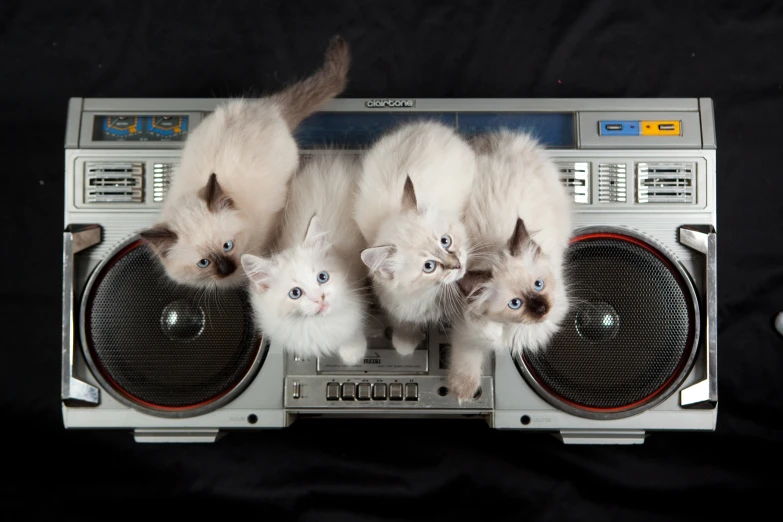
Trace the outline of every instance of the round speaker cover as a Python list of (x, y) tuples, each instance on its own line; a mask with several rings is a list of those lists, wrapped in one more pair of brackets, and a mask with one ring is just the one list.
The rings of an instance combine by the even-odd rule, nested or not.
[(567, 253), (565, 264), (569, 282), (570, 311), (548, 347), (536, 351), (524, 350), (517, 359), (523, 374), (544, 398), (561, 409), (580, 416), (594, 418), (622, 417), (638, 413), (665, 399), (682, 381), (695, 356), (699, 330), (698, 305), (693, 288), (685, 273), (670, 257), (643, 236), (629, 233), (593, 232), (575, 237)]
[(135, 240), (122, 247), (96, 270), (86, 288), (82, 306), (82, 338), (87, 358), (102, 383), (122, 402), (152, 414), (167, 416), (187, 416), (205, 413), (226, 402), (238, 394), (261, 363), (261, 342), (255, 331), (251, 306), (244, 289), (206, 290), (189, 288), (172, 282), (143, 240)]

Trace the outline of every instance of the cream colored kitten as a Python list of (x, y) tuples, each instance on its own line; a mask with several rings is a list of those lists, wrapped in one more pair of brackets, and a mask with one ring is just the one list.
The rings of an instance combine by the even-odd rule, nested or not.
[(365, 314), (363, 287), (366, 271), (359, 254), (366, 244), (352, 216), (356, 186), (359, 176), (359, 160), (353, 156), (336, 154), (314, 156), (292, 179), (289, 200), (285, 208), (281, 236), (277, 242), (278, 252), (266, 258), (246, 254), (240, 259), (251, 283), (249, 289), (258, 328), (273, 342), (280, 344), (285, 350), (306, 358), (338, 353), (346, 364), (357, 364), (364, 356), (367, 346), (363, 322)]
[(567, 313), (569, 305), (564, 281), (562, 263), (572, 233), (571, 200), (560, 180), (558, 170), (546, 151), (529, 134), (502, 131), (475, 139), (474, 146), (477, 152), (477, 175), (465, 222), (471, 234), (482, 240), (471, 260), (468, 273), (459, 283), (468, 299), (462, 322), (454, 323), (449, 379), (452, 392), (461, 400), (472, 398), (478, 387), (483, 359), (488, 351), (539, 349), (549, 342)]
[(355, 215), (358, 224), (370, 247), (362, 252), (362, 259), (368, 267), (379, 302), (394, 323), (392, 343), (400, 354), (411, 354), (422, 340), (422, 326), (446, 318), (450, 309), (456, 312), (457, 282), (465, 273), (469, 247), (469, 239), (462, 220), (475, 174), (475, 155), (469, 145), (449, 127), (436, 122), (419, 122), (403, 126), (377, 141), (364, 157)]
[(291, 133), (300, 122), (345, 89), (350, 59), (348, 45), (340, 36), (331, 40), (323, 66), (314, 74), (274, 95), (254, 100), (233, 100), (219, 107), (193, 130), (184, 145), (181, 161), (176, 171), (157, 225), (140, 233), (158, 256), (170, 278), (179, 283), (197, 287), (212, 286), (231, 286), (242, 282), (244, 274), (237, 269), (241, 254), (249, 252), (260, 252), (266, 245), (278, 214), (285, 204), (288, 180), (298, 167), (298, 148)]

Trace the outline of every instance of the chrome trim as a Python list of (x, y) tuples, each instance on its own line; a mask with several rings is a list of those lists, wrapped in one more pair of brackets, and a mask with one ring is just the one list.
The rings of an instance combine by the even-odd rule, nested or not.
[(117, 254), (129, 245), (142, 239), (138, 234), (132, 234), (109, 252), (92, 272), (83, 291), (79, 315), (80, 338), (84, 357), (94, 377), (100, 384), (114, 399), (127, 406), (140, 412), (156, 417), (181, 419), (199, 416), (219, 409), (234, 399), (251, 383), (258, 373), (264, 362), (269, 349), (269, 343), (262, 337), (258, 338), (259, 347), (256, 357), (247, 372), (242, 378), (228, 393), (204, 406), (183, 411), (166, 411), (145, 407), (127, 398), (116, 390), (103, 376), (92, 357), (86, 341), (86, 320), (87, 298), (105, 266), (114, 259)]
[(512, 357), (518, 369), (527, 383), (535, 390), (538, 395), (551, 405), (564, 412), (583, 418), (599, 420), (606, 420), (626, 418), (639, 414), (652, 408), (669, 398), (681, 385), (690, 372), (697, 354), (700, 336), (701, 317), (698, 298), (690, 276), (676, 259), (675, 255), (665, 246), (651, 237), (631, 228), (619, 226), (589, 226), (574, 230), (572, 237), (596, 233), (611, 233), (627, 236), (641, 241), (653, 247), (668, 259), (682, 277), (694, 308), (694, 337), (688, 358), (679, 376), (671, 382), (667, 388), (655, 398), (635, 408), (618, 412), (594, 412), (574, 407), (554, 397), (540, 385), (525, 364), (520, 352), (512, 353)]
[(708, 98), (699, 98), (698, 100), (702, 131), (702, 148), (707, 149), (716, 149), (716, 135), (714, 121), (714, 108), (712, 99)]
[(100, 390), (74, 377), (73, 365), (74, 361), (74, 320), (73, 316), (74, 302), (74, 255), (100, 243), (102, 230), (99, 225), (68, 225), (63, 234), (63, 279), (62, 310), (61, 395), (61, 401), (75, 401), (95, 405), (100, 404)]
[(680, 405), (684, 407), (699, 408), (716, 408), (718, 398), (717, 381), (717, 246), (716, 229), (710, 225), (686, 225), (679, 228), (679, 239), (681, 243), (705, 255), (706, 259), (705, 290), (706, 309), (705, 332), (706, 363), (705, 374), (705, 379), (685, 389), (680, 392)]

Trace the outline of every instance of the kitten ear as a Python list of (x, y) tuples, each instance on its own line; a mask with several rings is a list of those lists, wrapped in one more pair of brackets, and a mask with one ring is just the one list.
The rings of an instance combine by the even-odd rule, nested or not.
[(315, 112), (328, 101), (340, 94), (348, 84), (347, 76), (351, 60), (350, 50), (346, 41), (339, 35), (332, 38), (326, 51), (323, 64), (314, 74), (288, 87), (271, 98), (279, 104), (282, 115), (288, 126), (292, 130), (296, 128), (301, 121)]
[(474, 301), (481, 296), (486, 289), (483, 285), (492, 278), (492, 273), (489, 271), (476, 271), (467, 271), (465, 274), (457, 283), (464, 296), (467, 298), (468, 302)]
[(178, 235), (165, 224), (158, 224), (153, 227), (139, 232), (140, 237), (146, 240), (151, 247), (153, 251), (161, 257), (165, 257), (170, 249), (174, 246), (178, 239)]
[(227, 208), (233, 209), (235, 206), (233, 201), (223, 190), (217, 180), (216, 174), (212, 173), (205, 187), (203, 187), (199, 192), (199, 196), (205, 201), (209, 211), (214, 212)]
[(509, 239), (507, 247), (511, 255), (515, 257), (519, 256), (525, 246), (529, 243), (535, 250), (534, 254), (537, 256), (541, 254), (540, 246), (535, 243), (531, 238), (522, 219), (518, 218), (514, 231)]
[(389, 278), (393, 278), (393, 270), (391, 264), (391, 259), (396, 250), (395, 246), (379, 246), (365, 249), (361, 252), (361, 258), (364, 263), (369, 269), (371, 274), (376, 273), (384, 277)]
[(269, 289), (270, 269), (270, 263), (268, 260), (248, 254), (243, 254), (241, 257), (242, 266), (251, 283), (260, 291), (264, 292)]
[(409, 176), (406, 176), (405, 184), (403, 190), (402, 201), (402, 205), (403, 209), (417, 211), (417, 199), (415, 193), (414, 187), (412, 181)]
[(305, 236), (303, 245), (308, 248), (313, 248), (322, 252), (324, 252), (330, 249), (331, 245), (329, 241), (327, 232), (323, 227), (317, 215), (313, 215), (309, 223), (307, 231)]

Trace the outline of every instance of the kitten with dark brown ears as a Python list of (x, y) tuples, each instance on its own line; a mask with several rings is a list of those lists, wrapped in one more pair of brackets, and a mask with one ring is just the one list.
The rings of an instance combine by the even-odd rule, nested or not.
[(348, 44), (338, 35), (331, 40), (321, 68), (310, 76), (273, 95), (257, 99), (233, 100), (219, 107), (192, 131), (185, 144), (157, 225), (140, 233), (157, 255), (170, 278), (179, 283), (196, 287), (227, 287), (242, 283), (246, 276), (240, 268), (241, 254), (263, 252), (271, 238), (278, 217), (286, 202), (289, 180), (299, 165), (298, 148), (292, 134), (300, 122), (343, 91), (347, 83), (350, 55)]
[(470, 234), (481, 241), (471, 256), (467, 273), (459, 284), (466, 297), (463, 321), (454, 322), (449, 377), (450, 388), (459, 401), (470, 399), (478, 389), (483, 361), (489, 352), (503, 350), (519, 351), (543, 349), (557, 331), (569, 308), (562, 264), (572, 231), (571, 200), (560, 181), (558, 169), (546, 150), (531, 136), (521, 132), (501, 131), (474, 139), (473, 145), (477, 152), (477, 173), (464, 223)]

